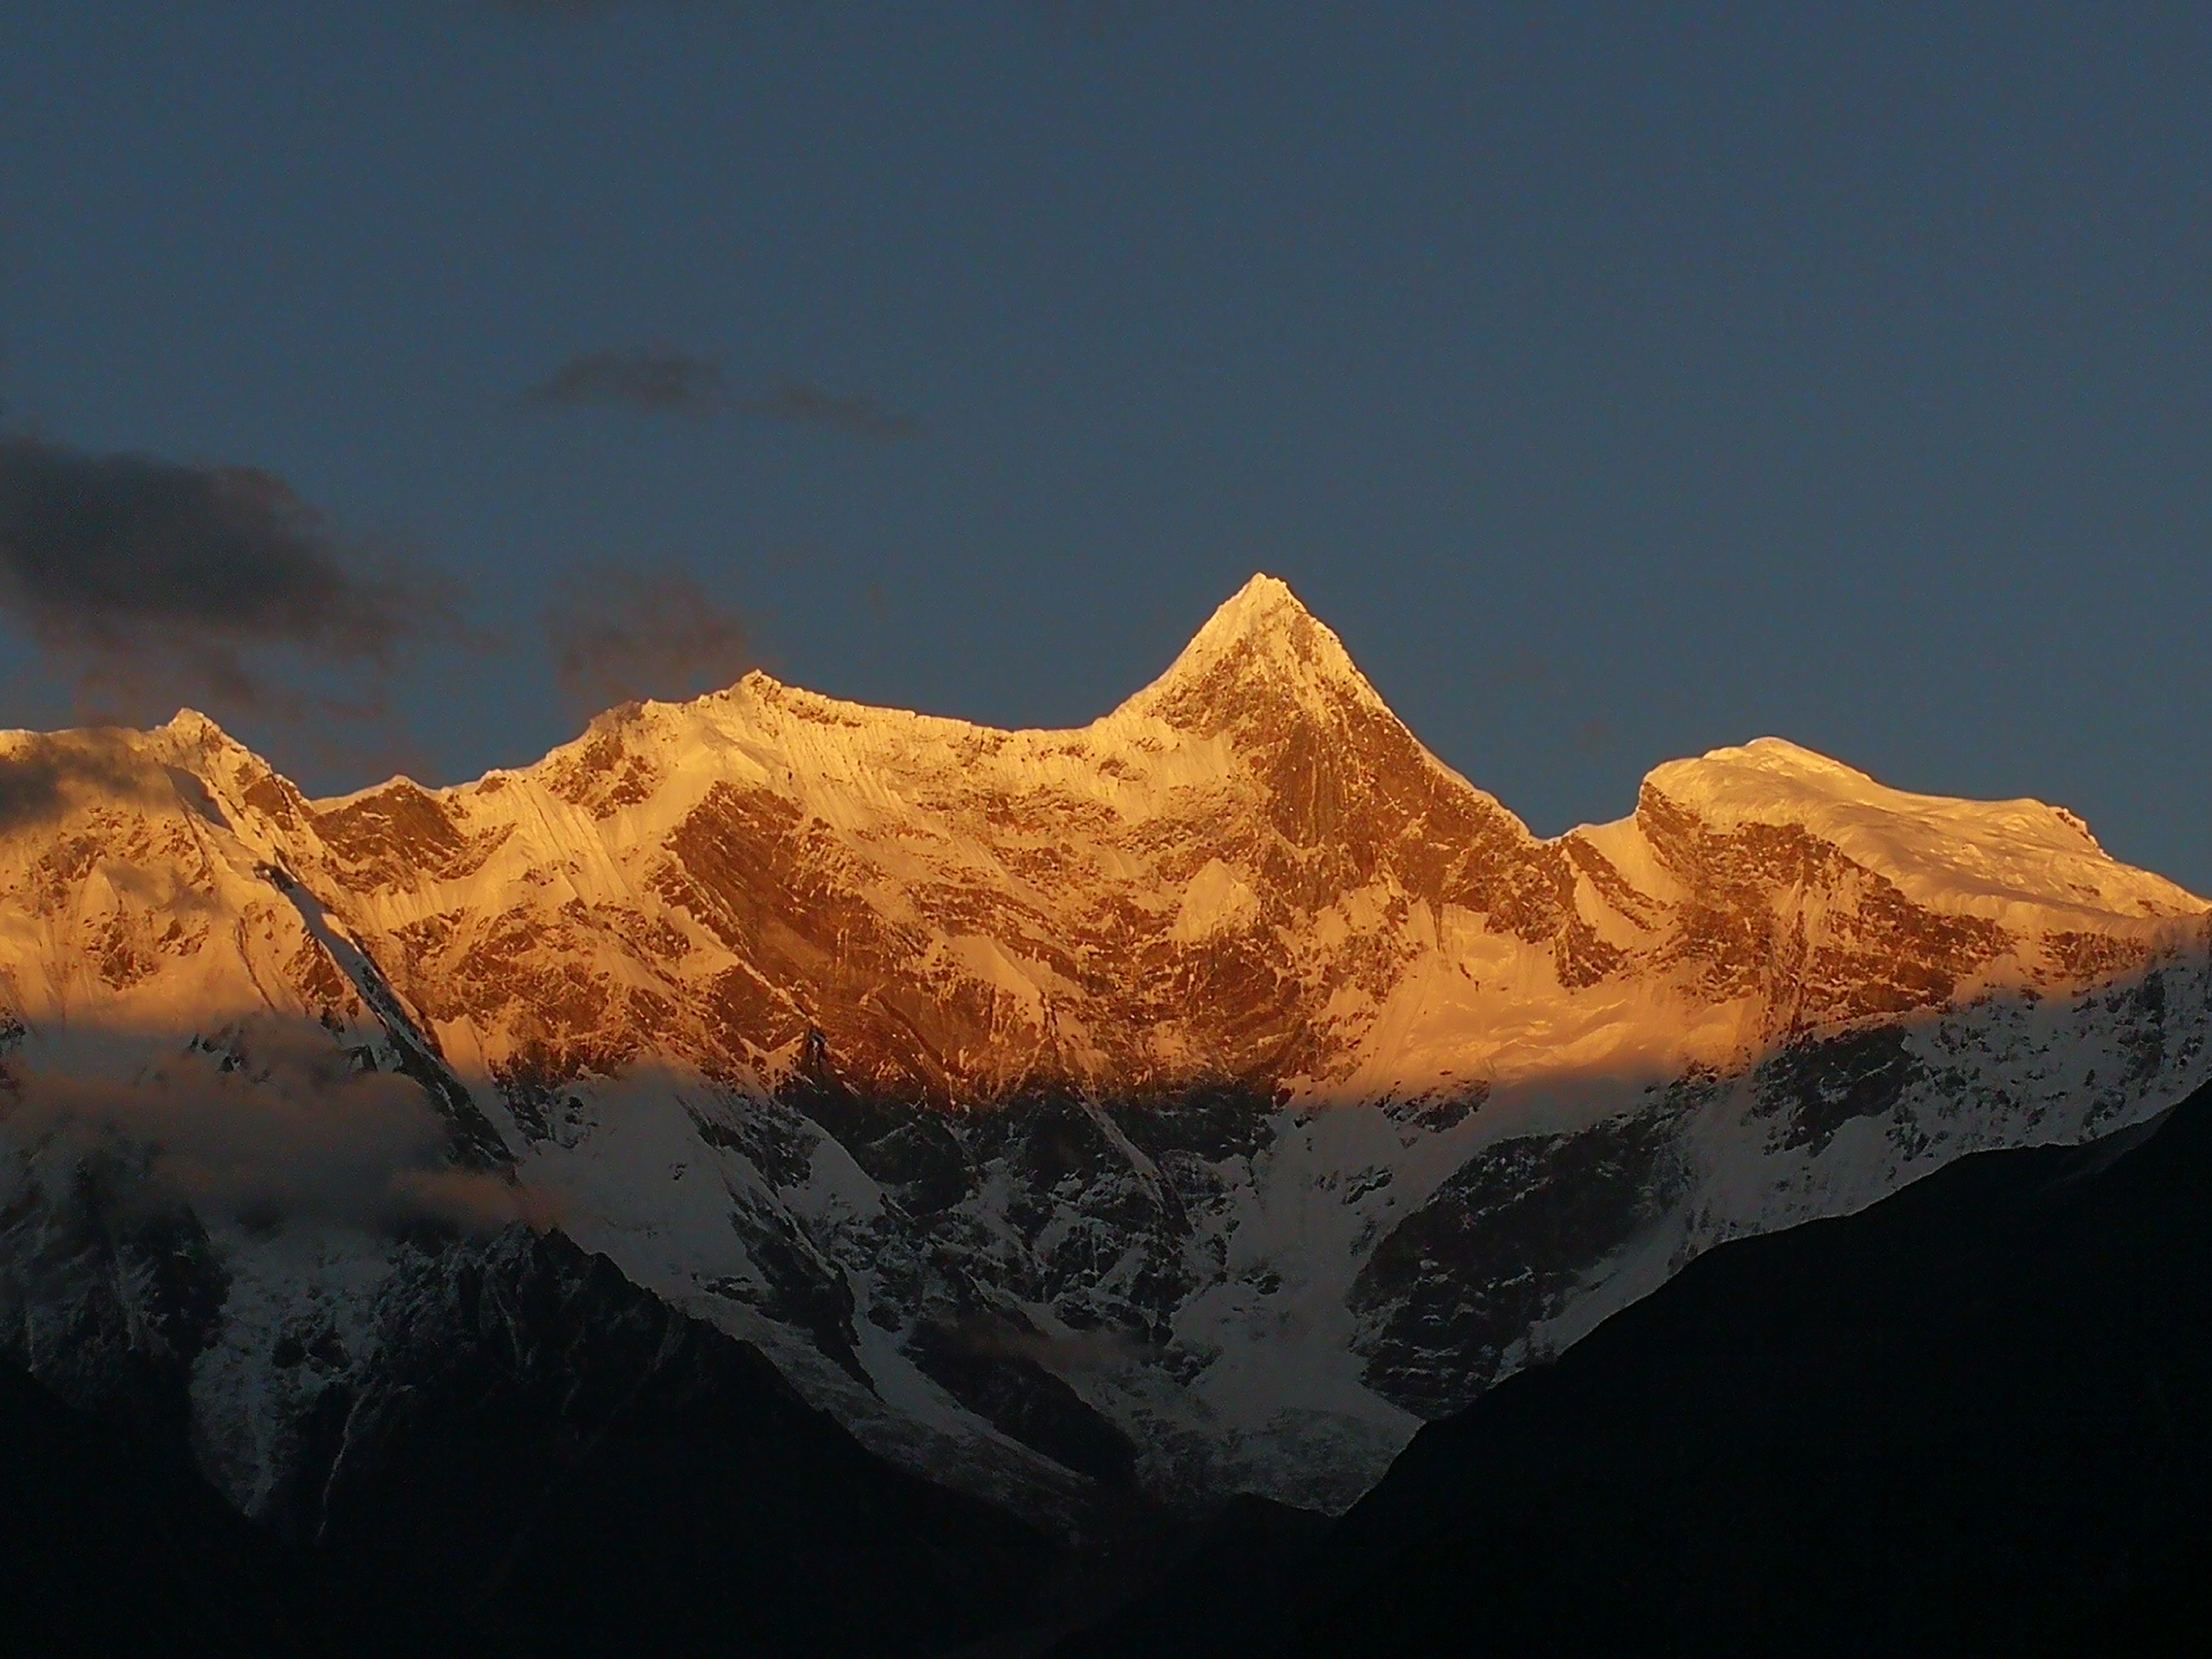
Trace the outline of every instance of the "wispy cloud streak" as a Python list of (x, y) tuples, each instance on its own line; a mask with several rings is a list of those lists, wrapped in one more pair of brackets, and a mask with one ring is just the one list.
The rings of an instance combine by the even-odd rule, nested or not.
[(917, 421), (886, 410), (875, 399), (862, 394), (838, 395), (797, 380), (785, 380), (764, 396), (746, 399), (742, 407), (748, 412), (768, 419), (823, 427), (854, 437), (888, 442), (913, 438), (921, 431)]
[(680, 699), (730, 684), (753, 665), (748, 631), (742, 616), (711, 598), (688, 575), (675, 569), (648, 573), (604, 568), (589, 573), (546, 614), (546, 635), (557, 684), (574, 712), (588, 716), (613, 705), (652, 698)]
[(718, 413), (729, 405), (720, 362), (660, 344), (605, 349), (577, 354), (522, 395), (526, 405), (539, 408), (613, 408), (643, 413), (699, 416)]

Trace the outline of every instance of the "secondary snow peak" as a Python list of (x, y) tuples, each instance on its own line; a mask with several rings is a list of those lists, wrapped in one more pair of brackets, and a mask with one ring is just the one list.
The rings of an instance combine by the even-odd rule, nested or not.
[(1923, 795), (1895, 789), (1848, 765), (1780, 738), (1767, 737), (1660, 766), (1646, 775), (1644, 793), (1693, 812), (1711, 830), (1730, 835), (1750, 826), (1796, 826), (1869, 868), (1881, 870), (1917, 903), (1996, 917), (2033, 931), (2058, 924), (2051, 916), (2079, 909), (2088, 924), (2105, 915), (2183, 918), (2205, 912), (2206, 902), (2165, 878), (2118, 863), (2106, 854), (2077, 815), (2033, 799), (1983, 801)]

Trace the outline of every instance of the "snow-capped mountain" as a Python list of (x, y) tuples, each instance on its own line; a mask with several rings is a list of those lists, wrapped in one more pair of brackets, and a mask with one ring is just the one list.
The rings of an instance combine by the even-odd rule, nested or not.
[[(1009, 732), (829, 700), (757, 675), (692, 703), (617, 708), (537, 765), (434, 791), (406, 781), (315, 802), (196, 714), (155, 731), (0, 737), (0, 956), (17, 1156), (0, 1223), (6, 1339), (47, 1377), (169, 1342), (202, 1463), (249, 1510), (293, 1480), (313, 1414), (375, 1370), (406, 1276), (499, 1226), (555, 1226), (673, 1306), (753, 1343), (874, 1449), (1040, 1516), (1073, 1516), (1103, 1485), (1199, 1504), (1239, 1489), (1333, 1510), (1358, 1496), (1418, 1426), (1644, 1292), (1718, 1239), (1858, 1207), (1968, 1149), (2091, 1136), (2161, 1109), (2203, 1079), (2212, 960), (2206, 902), (2113, 859), (2062, 808), (1911, 796), (1775, 738), (1657, 768), (1628, 819), (1545, 840), (1423, 749), (1286, 586), (1259, 576), (1220, 609), (1161, 678), (1081, 731)], [(87, 1139), (191, 1223), (166, 1255), (82, 1247)], [(164, 1297), (196, 1307), (189, 1338), (164, 1336)]]

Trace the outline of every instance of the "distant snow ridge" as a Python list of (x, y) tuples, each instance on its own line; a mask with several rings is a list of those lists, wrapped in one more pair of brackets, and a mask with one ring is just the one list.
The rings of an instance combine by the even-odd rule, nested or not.
[[(1772, 738), (1656, 769), (1629, 818), (1545, 840), (1422, 748), (1286, 586), (1255, 576), (1150, 687), (1082, 730), (1009, 732), (829, 700), (757, 674), (696, 702), (617, 709), (534, 766), (435, 791), (404, 781), (314, 802), (197, 714), (155, 731), (0, 737), (0, 979), (14, 1099), (54, 1099), (62, 1079), (120, 1091), (175, 1087), (169, 1060), (194, 1041), (256, 1078), (255, 1034), (272, 1020), (319, 1025), (350, 1066), (411, 1078), (447, 1134), (456, 1186), (403, 1172), (453, 1237), (436, 1246), (406, 1217), (222, 1212), (153, 1154), (130, 1166), (191, 1215), (191, 1318), (168, 1319), (124, 1234), (93, 1232), (55, 1159), (139, 1121), (128, 1110), (15, 1110), (16, 1168), (0, 1180), (0, 1325), (45, 1373), (94, 1391), (106, 1354), (170, 1345), (202, 1460), (247, 1508), (296, 1480), (308, 1421), (374, 1373), (394, 1276), (513, 1216), (559, 1227), (651, 1292), (755, 1344), (875, 1449), (1072, 1527), (1100, 1488), (1128, 1483), (1194, 1504), (1241, 1489), (1334, 1509), (1370, 1485), (1418, 1423), (1582, 1332), (1718, 1239), (1856, 1208), (1971, 1148), (2091, 1136), (2153, 1114), (2202, 1082), (2212, 990), (2206, 902), (2109, 858), (2063, 809), (1910, 795)], [(182, 1109), (235, 1111), (236, 1091)]]

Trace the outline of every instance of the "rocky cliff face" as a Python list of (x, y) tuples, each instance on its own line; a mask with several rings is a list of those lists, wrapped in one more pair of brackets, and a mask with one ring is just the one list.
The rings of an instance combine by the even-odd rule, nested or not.
[[(434, 792), (402, 780), (340, 801), (312, 801), (199, 716), (153, 732), (0, 738), (0, 993), (7, 999), (13, 1194), (0, 1214), (10, 1343), (48, 1375), (80, 1363), (86, 1310), (145, 1304), (160, 1272), (70, 1250), (88, 1169), (131, 1171), (137, 1208), (209, 1262), (191, 1316), (118, 1314), (101, 1339), (170, 1368), (205, 1463), (246, 1508), (276, 1501), (324, 1395), (390, 1365), (371, 1313), (405, 1251), (518, 1222), (559, 1229), (668, 1304), (752, 1344), (875, 1449), (1064, 1526), (1118, 1487), (1199, 1504), (1237, 1489), (1336, 1509), (1369, 1485), (1415, 1427), (1646, 1291), (1716, 1240), (1859, 1206), (1967, 1149), (2090, 1135), (2164, 1107), (2201, 1080), (2211, 980), (2203, 902), (2112, 859), (2061, 809), (1912, 797), (1774, 739), (1659, 768), (1628, 819), (1545, 841), (1422, 749), (1287, 588), (1260, 577), (1220, 610), (1161, 680), (1082, 731), (1009, 732), (832, 702), (758, 676), (693, 703), (617, 709), (537, 766)], [(278, 1363), (328, 1331), (342, 1361)]]

